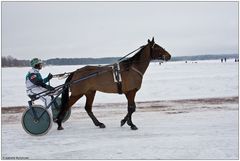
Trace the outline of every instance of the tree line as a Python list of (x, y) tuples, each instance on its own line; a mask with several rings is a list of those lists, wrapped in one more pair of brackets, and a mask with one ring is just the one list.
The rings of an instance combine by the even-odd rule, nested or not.
[(1, 66), (4, 67), (22, 67), (29, 66), (30, 62), (29, 60), (19, 60), (15, 58), (14, 58), (11, 56), (2, 56), (1, 59)]
[[(94, 64), (110, 64), (115, 62), (120, 58), (114, 57), (110, 57), (106, 58), (57, 58), (45, 60), (43, 60), (43, 63), (46, 65), (77, 65)], [(30, 60), (19, 60), (10, 56), (3, 56), (1, 57), (2, 67), (23, 67), (30, 66)]]
[[(42, 62), (47, 65), (76, 65), (95, 64), (111, 64), (117, 62), (117, 60), (120, 58), (118, 57), (108, 57), (104, 58), (57, 58), (45, 60)], [(228, 58), (238, 59), (240, 55), (236, 54), (222, 54), (220, 55), (202, 55), (190, 56), (186, 56), (172, 57), (171, 61), (185, 61), (208, 60), (221, 59), (225, 58), (230, 59)], [(2, 63), (2, 67), (23, 67), (30, 66), (30, 60), (19, 60), (10, 56), (2, 56), (1, 59)]]

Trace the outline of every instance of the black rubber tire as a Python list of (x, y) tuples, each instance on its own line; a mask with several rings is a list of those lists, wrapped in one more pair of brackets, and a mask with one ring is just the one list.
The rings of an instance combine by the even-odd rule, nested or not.
[[(34, 105), (32, 106), (33, 110), (31, 109), (29, 108), (25, 110), (22, 116), (22, 126), (25, 131), (29, 134), (35, 136), (41, 136), (47, 134), (50, 129), (51, 129), (52, 123), (52, 118), (49, 112), (43, 106), (39, 105)], [(38, 118), (41, 114), (43, 116), (41, 117), (36, 120), (34, 120), (33, 109), (35, 112)]]

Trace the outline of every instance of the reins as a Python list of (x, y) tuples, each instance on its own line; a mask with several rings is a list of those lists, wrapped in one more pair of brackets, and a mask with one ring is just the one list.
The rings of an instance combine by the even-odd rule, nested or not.
[[(85, 80), (103, 73), (108, 72), (108, 70), (104, 71), (99, 71), (91, 73), (87, 76), (80, 79), (78, 79), (74, 81), (70, 82), (54, 87), (54, 92), (50, 91), (47, 90), (34, 95), (36, 98), (36, 96), (40, 96), (42, 94), (47, 95), (51, 93), (53, 93), (57, 90), (59, 90), (59, 89), (64, 87), (65, 88), (66, 88), (72, 84), (78, 83), (79, 82)], [(73, 72), (63, 72), (65, 73), (61, 73), (53, 75), (53, 78), (63, 79), (68, 77), (71, 73), (75, 73)], [(117, 63), (119, 63), (123, 61), (126, 57), (132, 54), (140, 49), (144, 48), (146, 46), (144, 45), (143, 45), (122, 57), (123, 58), (118, 59)], [(134, 68), (132, 69), (142, 76), (142, 73), (137, 70)]]
[[(71, 73), (74, 73), (72, 72), (66, 72), (62, 73), (53, 75), (53, 78), (63, 79), (68, 77)], [(133, 51), (127, 54), (119, 59), (118, 59), (117, 63), (120, 63), (122, 61), (128, 56), (132, 54), (140, 49), (141, 49), (146, 45), (142, 45), (144, 46), (141, 46)]]
[[(53, 91), (45, 90), (45, 91), (32, 95), (35, 97), (39, 97), (44, 96), (49, 94), (54, 93), (59, 90), (62, 89), (60, 90), (65, 90), (61, 88), (68, 88), (70, 85), (75, 84), (81, 81), (91, 78), (100, 74), (102, 74), (107, 72), (110, 70), (106, 70), (104, 71), (99, 71), (93, 72), (86, 76), (82, 78), (72, 81), (68, 82), (64, 84), (62, 84), (53, 88), (55, 89)], [(67, 72), (69, 73), (64, 73), (67, 74), (68, 76), (72, 73), (75, 73), (73, 72)], [(61, 74), (56, 74), (56, 76), (54, 75), (56, 77), (59, 75), (63, 75)]]
[(133, 51), (122, 57), (123, 58), (118, 59), (118, 62), (120, 62), (125, 58), (138, 50), (143, 48), (145, 45), (141, 46)]
[[(142, 45), (144, 46), (141, 46), (135, 50), (126, 55), (118, 60), (117, 63), (119, 63), (125, 60), (123, 59), (125, 58), (138, 50), (143, 48), (147, 45)], [(151, 48), (150, 46), (150, 59), (154, 59), (154, 57), (152, 55), (155, 44), (155, 42), (152, 46)], [(134, 60), (130, 62), (135, 63), (133, 62), (137, 63), (146, 62), (144, 61), (146, 60), (142, 61)]]

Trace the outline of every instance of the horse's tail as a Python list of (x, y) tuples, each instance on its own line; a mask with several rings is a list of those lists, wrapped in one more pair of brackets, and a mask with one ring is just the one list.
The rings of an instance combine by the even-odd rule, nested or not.
[(66, 80), (64, 86), (63, 85), (63, 90), (61, 99), (62, 109), (61, 107), (62, 111), (65, 111), (66, 108), (69, 108), (67, 106), (69, 99), (69, 83), (72, 78), (74, 73), (71, 73)]

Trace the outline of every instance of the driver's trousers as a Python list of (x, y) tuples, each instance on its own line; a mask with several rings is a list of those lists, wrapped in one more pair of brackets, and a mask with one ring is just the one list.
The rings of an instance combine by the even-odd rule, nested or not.
[[(33, 95), (40, 93), (47, 90), (45, 89), (47, 88), (39, 87), (35, 87), (31, 89), (29, 89), (27, 90), (27, 94), (31, 96), (30, 97)], [(44, 103), (45, 107), (50, 104), (52, 100), (51, 96), (47, 95), (46, 96), (42, 96), (41, 95), (40, 100)], [(48, 110), (51, 115), (52, 118), (52, 111), (50, 106), (48, 109)]]

